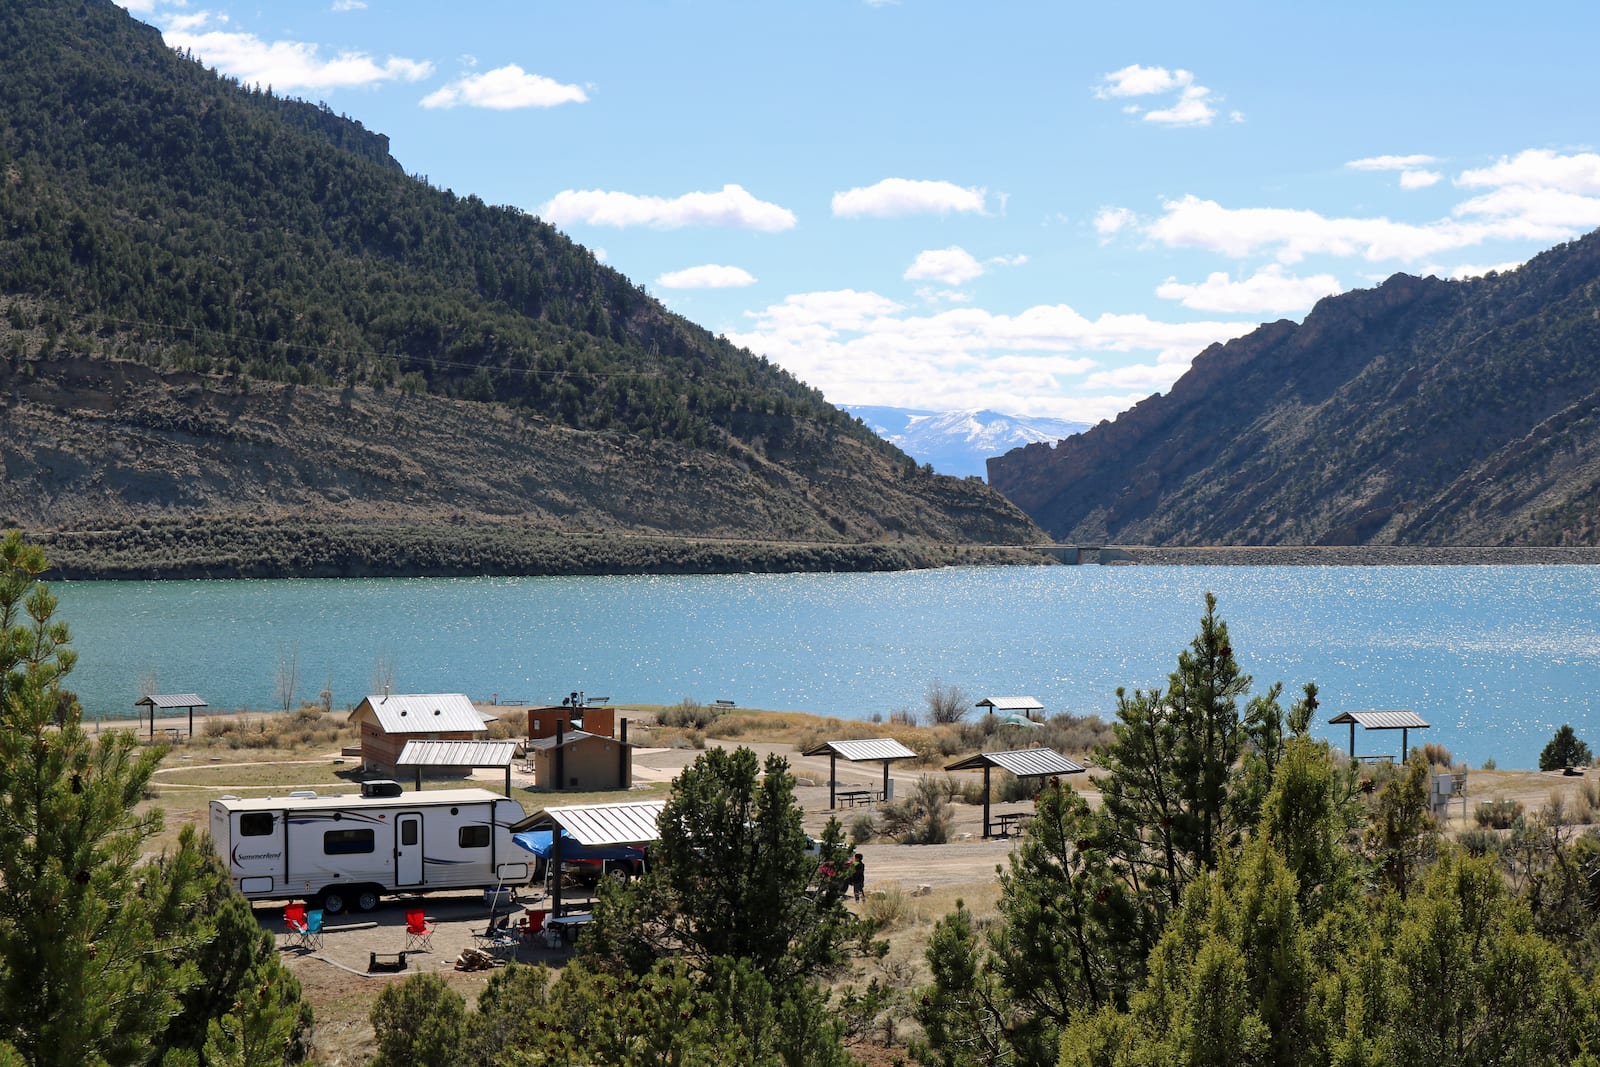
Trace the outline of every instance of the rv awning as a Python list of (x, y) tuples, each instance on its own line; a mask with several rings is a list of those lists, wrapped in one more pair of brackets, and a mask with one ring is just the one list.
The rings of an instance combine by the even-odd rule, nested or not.
[[(606, 846), (591, 846), (582, 844), (563, 830), (561, 838), (561, 849), (563, 860), (639, 860), (644, 858), (644, 851), (639, 848), (618, 845)], [(554, 851), (553, 832), (549, 830), (533, 830), (513, 834), (512, 838), (518, 845), (542, 859), (550, 859)]]

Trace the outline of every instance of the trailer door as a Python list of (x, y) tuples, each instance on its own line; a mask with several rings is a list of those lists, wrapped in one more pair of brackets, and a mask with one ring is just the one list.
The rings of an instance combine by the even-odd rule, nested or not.
[(420, 885), (424, 882), (423, 817), (419, 812), (400, 813), (396, 820), (395, 857), (396, 869), (395, 882), (396, 886)]

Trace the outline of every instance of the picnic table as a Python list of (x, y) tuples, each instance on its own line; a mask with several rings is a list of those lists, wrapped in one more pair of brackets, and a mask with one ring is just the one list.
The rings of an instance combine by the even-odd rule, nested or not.
[(858, 805), (869, 805), (883, 798), (882, 791), (867, 788), (837, 790), (835, 795), (839, 803), (847, 806), (854, 807)]
[(1010, 836), (1014, 831), (1022, 828), (1026, 823), (1032, 819), (1034, 812), (1019, 810), (999, 813), (996, 818), (1000, 836)]
[(544, 926), (549, 935), (559, 940), (564, 944), (571, 944), (578, 928), (593, 921), (593, 912), (577, 912), (564, 915), (546, 917)]

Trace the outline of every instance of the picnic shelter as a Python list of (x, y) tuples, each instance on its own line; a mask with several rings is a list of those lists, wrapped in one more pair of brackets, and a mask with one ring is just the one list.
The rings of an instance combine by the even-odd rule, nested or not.
[[(892, 784), (889, 777), (890, 763), (897, 760), (918, 758), (916, 753), (898, 741), (887, 738), (873, 739), (830, 741), (802, 753), (808, 757), (825, 755), (829, 756), (829, 810), (836, 810), (838, 800), (842, 797), (853, 806), (856, 800), (862, 798), (884, 800), (892, 800)], [(835, 767), (839, 757), (851, 762), (883, 762), (882, 787), (875, 797), (870, 789), (839, 792)]]
[[(1034, 747), (1029, 749), (979, 753), (946, 766), (945, 771), (983, 769), (983, 839), (991, 837), (990, 798), (990, 771), (997, 767), (1007, 771), (1020, 779), (1056, 777), (1066, 775), (1086, 773), (1086, 768), (1048, 748)], [(1002, 819), (1002, 831), (1009, 833), (1009, 819)]]
[[(199, 695), (192, 693), (182, 694), (155, 694), (142, 697), (136, 702), (135, 707), (147, 709), (150, 719), (150, 738), (154, 737), (156, 713), (185, 708), (188, 712), (188, 736), (192, 738), (194, 709), (209, 707)], [(170, 733), (176, 734), (176, 728), (168, 728)]]
[[(548, 859), (553, 876), (550, 880), (550, 918), (581, 922), (587, 920), (585, 915), (563, 916), (561, 873), (564, 858), (625, 858), (621, 855), (612, 856), (604, 851), (621, 847), (641, 848), (659, 839), (659, 820), (666, 803), (665, 799), (592, 805), (551, 806), (538, 810), (511, 826), (514, 840), (522, 847)], [(587, 852), (578, 856), (566, 857), (565, 844), (575, 842)], [(550, 834), (546, 841), (537, 836), (541, 830)], [(591, 850), (601, 850), (599, 857)]]
[(1408, 733), (1410, 729), (1425, 729), (1430, 725), (1415, 712), (1410, 710), (1344, 712), (1330, 719), (1329, 725), (1349, 724), (1350, 736), (1348, 751), (1351, 762), (1370, 762), (1389, 758), (1387, 754), (1363, 757), (1357, 757), (1355, 750), (1355, 730), (1358, 725), (1367, 730), (1401, 730), (1400, 762), (1404, 763), (1408, 749)]
[(504, 795), (511, 796), (511, 771), (518, 743), (514, 740), (408, 740), (396, 762), (396, 770), (413, 769), (415, 774), (415, 787), (420, 792), (425, 769), (440, 772), (468, 771), (483, 768), (504, 770)]

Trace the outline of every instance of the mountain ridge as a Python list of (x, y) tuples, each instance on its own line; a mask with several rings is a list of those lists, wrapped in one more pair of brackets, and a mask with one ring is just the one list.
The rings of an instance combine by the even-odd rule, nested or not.
[(1040, 531), (1012, 505), (985, 487), (931, 475), (783, 370), (674, 314), (541, 220), (408, 178), (383, 136), (320, 107), (226, 80), (173, 50), (108, 0), (19, 0), (0, 9), (0, 418), (7, 444), (0, 516), (42, 533), (157, 524), (243, 524), (264, 513), (305, 523), (436, 524), (446, 539), (459, 521), (522, 522), (546, 535), (575, 533), (935, 545), (903, 557), (939, 563), (953, 546), (1037, 541)]
[(1114, 419), (1054, 446), (1029, 446), (989, 461), (990, 481), (1058, 539), (1157, 545), (1591, 545), (1600, 537), (1599, 367), (1600, 233), (1543, 252), (1518, 270), (1459, 282), (1397, 274), (1377, 287), (1322, 299), (1300, 324), (1281, 320), (1204, 351), (1166, 394), (1151, 396)]
[(874, 432), (918, 460), (943, 473), (958, 477), (984, 477), (986, 460), (1020, 444), (1057, 440), (1088, 428), (1087, 424), (1045, 417), (1016, 416), (987, 409), (960, 409), (937, 411), (877, 405), (842, 405), (843, 410), (862, 419)]

